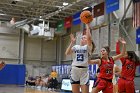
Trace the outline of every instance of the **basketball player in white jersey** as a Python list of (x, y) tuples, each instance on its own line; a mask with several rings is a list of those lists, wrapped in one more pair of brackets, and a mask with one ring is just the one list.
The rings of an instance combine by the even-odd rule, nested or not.
[(72, 92), (75, 93), (80, 93), (80, 88), (81, 86), (82, 93), (89, 93), (89, 79), (88, 64), (88, 57), (92, 50), (92, 44), (91, 35), (90, 31), (89, 26), (90, 25), (86, 24), (86, 35), (83, 35), (80, 42), (80, 45), (74, 45), (74, 44), (76, 40), (73, 35), (72, 33), (70, 36), (71, 41), (70, 44), (67, 49), (65, 53), (67, 55), (73, 54), (73, 58), (72, 67), (71, 71), (70, 76), (72, 87)]

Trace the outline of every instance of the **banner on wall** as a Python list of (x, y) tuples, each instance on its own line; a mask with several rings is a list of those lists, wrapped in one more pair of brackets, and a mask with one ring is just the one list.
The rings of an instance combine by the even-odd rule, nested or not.
[(97, 66), (96, 64), (92, 65), (89, 65), (89, 68), (90, 74), (94, 75), (92, 74), (96, 74)]
[(94, 5), (93, 11), (94, 9), (93, 13), (94, 11), (94, 18), (99, 16), (104, 15), (104, 2), (103, 2), (99, 4), (95, 6)]
[(71, 16), (66, 18), (65, 17), (64, 27), (66, 28), (70, 28), (72, 25), (72, 17)]
[(56, 71), (56, 66), (52, 66), (52, 70), (55, 71)]
[(65, 21), (62, 20), (58, 21), (57, 26), (57, 30), (55, 31), (60, 32), (64, 30), (64, 22)]
[(65, 75), (68, 74), (69, 74), (71, 67), (71, 65), (68, 65), (64, 64), (62, 65), (56, 65), (52, 66), (52, 70), (55, 70), (59, 75), (62, 74), (64, 75), (65, 73)]
[(81, 23), (80, 16), (81, 12), (79, 12), (73, 15), (73, 25), (77, 25)]
[(140, 44), (140, 26), (137, 30), (136, 28), (136, 44)]
[(106, 3), (106, 13), (108, 14), (119, 9), (119, 0), (106, 0), (105, 5)]
[(92, 25), (90, 26), (96, 28), (97, 26), (97, 28), (105, 24), (106, 22), (107, 24), (107, 15), (104, 14), (105, 11), (104, 6), (105, 8), (105, 3), (103, 2), (99, 4), (95, 6), (94, 5), (93, 11), (94, 19), (91, 23)]
[[(70, 73), (71, 67), (72, 66), (67, 64), (63, 64), (61, 65), (54, 65), (52, 66), (52, 70), (55, 70), (60, 76), (60, 74), (63, 75), (69, 75)], [(92, 73), (90, 74), (95, 74), (97, 69), (97, 65), (89, 65), (89, 71)]]
[(67, 74), (67, 65), (64, 65), (64, 74)]
[(111, 42), (110, 43), (111, 47), (109, 48), (113, 51), (116, 51), (116, 43), (119, 38), (119, 20), (113, 20), (110, 27), (110, 36), (111, 34), (110, 38), (111, 36), (110, 40)]

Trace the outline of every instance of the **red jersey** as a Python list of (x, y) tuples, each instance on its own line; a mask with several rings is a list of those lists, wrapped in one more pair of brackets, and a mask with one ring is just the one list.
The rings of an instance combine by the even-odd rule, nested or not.
[(134, 80), (136, 68), (137, 65), (140, 65), (135, 63), (135, 62), (129, 59), (125, 58), (121, 58), (122, 64), (122, 68), (121, 77), (125, 78), (127, 80)]
[(103, 59), (101, 59), (101, 64), (99, 68), (100, 69), (99, 78), (103, 78), (111, 80), (110, 79), (112, 80), (113, 76), (113, 72), (114, 62), (113, 58), (109, 58), (110, 61), (109, 62)]
[[(129, 80), (134, 80), (135, 73), (136, 69), (136, 66), (140, 65), (140, 63), (137, 63), (127, 58), (122, 57), (121, 59), (120, 57), (121, 63), (122, 61), (122, 66), (121, 77), (126, 79)], [(120, 46), (118, 41), (116, 44), (116, 54), (120, 54), (120, 47), (118, 46)]]

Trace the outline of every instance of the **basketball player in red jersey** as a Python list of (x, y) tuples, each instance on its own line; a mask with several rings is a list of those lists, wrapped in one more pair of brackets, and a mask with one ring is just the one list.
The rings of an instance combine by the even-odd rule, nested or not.
[[(134, 51), (127, 51), (125, 54), (125, 56), (121, 58), (120, 59), (122, 63), (122, 69), (120, 79), (118, 81), (118, 89), (119, 93), (135, 93), (134, 80), (135, 73), (136, 69), (136, 66), (140, 65), (140, 61), (138, 57), (135, 53)], [(116, 53), (119, 54), (120, 54), (120, 49), (119, 40), (116, 44)]]
[(103, 93), (113, 93), (113, 85), (112, 81), (113, 75), (113, 71), (114, 61), (117, 60), (125, 55), (125, 49), (126, 51), (125, 45), (126, 43), (124, 39), (121, 39), (120, 42), (121, 42), (123, 46), (122, 47), (122, 52), (119, 54), (115, 56), (111, 57), (109, 57), (109, 51), (110, 53), (109, 47), (103, 47), (101, 50), (101, 59), (89, 60), (89, 64), (98, 64), (100, 71), (99, 76), (98, 74), (98, 78), (95, 84), (96, 85), (94, 89), (93, 87), (92, 93), (97, 93), (101, 91), (101, 89)]

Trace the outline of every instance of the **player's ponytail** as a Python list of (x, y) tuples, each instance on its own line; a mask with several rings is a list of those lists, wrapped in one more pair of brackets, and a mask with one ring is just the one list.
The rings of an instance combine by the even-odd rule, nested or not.
[(139, 58), (134, 51), (127, 51), (128, 57), (128, 58), (134, 61), (135, 62), (139, 62), (140, 60)]
[(92, 40), (92, 48), (91, 53), (93, 53), (96, 47), (94, 42)]

